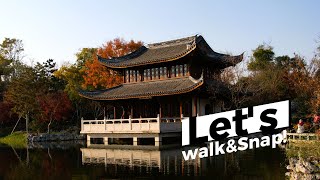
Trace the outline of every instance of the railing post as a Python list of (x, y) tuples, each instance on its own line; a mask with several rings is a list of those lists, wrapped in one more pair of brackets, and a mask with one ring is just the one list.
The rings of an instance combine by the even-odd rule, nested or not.
[(105, 131), (107, 130), (106, 125), (106, 117), (104, 115), (104, 119)]
[(132, 125), (131, 118), (131, 114), (129, 117), (129, 125), (131, 131), (132, 129)]
[(157, 120), (158, 126), (157, 127), (159, 128), (159, 132), (161, 132), (161, 129), (160, 122), (161, 124), (160, 120), (161, 122), (160, 116), (161, 115), (157, 114)]
[(83, 128), (84, 124), (83, 126), (83, 120), (84, 120), (82, 116), (81, 119), (81, 131), (85, 130)]

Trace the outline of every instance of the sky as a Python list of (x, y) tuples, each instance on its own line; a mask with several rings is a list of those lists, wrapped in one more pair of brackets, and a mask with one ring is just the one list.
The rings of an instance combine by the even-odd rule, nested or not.
[(245, 52), (247, 57), (251, 55), (253, 50), (260, 44), (266, 43), (274, 47), (275, 55), (286, 55), (293, 56), (295, 52), (308, 60), (312, 58), (318, 45), (316, 41), (320, 39), (320, 1), (312, 0), (305, 1), (297, 0), (261, 0), (257, 1), (251, 0), (213, 0), (209, 1), (171, 0), (138, 0), (132, 1), (116, 0), (79, 0), (75, 1), (57, 0), (30, 0), (26, 1), (20, 0), (0, 0), (0, 42), (6, 37), (22, 39), (25, 49), (25, 59), (26, 63), (43, 62), (50, 58), (55, 60), (59, 66), (67, 62), (73, 63), (76, 59), (75, 55), (81, 48), (90, 47), (98, 47), (107, 41), (119, 37), (128, 40), (140, 40), (147, 44), (191, 36), (197, 34), (202, 35), (214, 51), (222, 53), (229, 53), (236, 55)]

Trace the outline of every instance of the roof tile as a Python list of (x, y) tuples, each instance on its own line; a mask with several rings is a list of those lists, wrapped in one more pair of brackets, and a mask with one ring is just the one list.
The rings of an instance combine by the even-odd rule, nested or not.
[(105, 90), (95, 91), (84, 91), (80, 92), (80, 95), (87, 98), (97, 100), (114, 100), (119, 99), (142, 98), (148, 98), (154, 96), (158, 96), (178, 94), (189, 92), (195, 89), (203, 84), (202, 78), (195, 80), (190, 77), (181, 77), (183, 78), (178, 78), (162, 80), (136, 83), (132, 83), (124, 84), (111, 88)]
[(137, 50), (127, 55), (110, 59), (105, 59), (99, 56), (98, 55), (98, 60), (103, 64), (108, 67), (113, 68), (124, 68), (158, 63), (172, 61), (179, 59), (187, 55), (194, 50), (198, 48), (203, 55), (209, 59), (209, 62), (220, 64), (221, 69), (222, 68), (234, 65), (238, 63), (242, 60), (243, 56), (232, 56), (218, 53), (213, 51), (210, 47), (205, 41), (203, 37), (198, 35), (169, 41), (151, 44), (141, 47)]

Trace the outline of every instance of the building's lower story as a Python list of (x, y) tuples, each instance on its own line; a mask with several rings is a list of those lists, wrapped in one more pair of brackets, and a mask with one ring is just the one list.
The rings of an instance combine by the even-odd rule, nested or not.
[(81, 133), (87, 135), (87, 145), (98, 144), (102, 144), (106, 145), (115, 144), (140, 145), (151, 144), (158, 146), (173, 143), (181, 143), (181, 137), (182, 125), (181, 120), (185, 117), (196, 116), (200, 116), (216, 112), (220, 112), (222, 104), (220, 103), (213, 104), (207, 98), (194, 96), (194, 97), (179, 95), (181, 96), (174, 96), (158, 97), (150, 99), (122, 100), (116, 101), (110, 103), (102, 102), (108, 107), (104, 118), (98, 118), (94, 120), (81, 120)]

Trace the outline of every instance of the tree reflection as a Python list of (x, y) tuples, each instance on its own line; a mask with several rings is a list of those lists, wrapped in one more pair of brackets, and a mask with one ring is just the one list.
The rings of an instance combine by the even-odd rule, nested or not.
[[(108, 163), (98, 161), (103, 156), (97, 156), (97, 151), (104, 152), (103, 149), (97, 149), (96, 153), (93, 148), (88, 151), (92, 156), (88, 164), (84, 160), (89, 158), (89, 156), (84, 157), (79, 147), (67, 149), (13, 149), (9, 147), (0, 147), (0, 179), (56, 179), (60, 180), (65, 179), (95, 179), (118, 178), (141, 178), (181, 176), (197, 176), (222, 179), (284, 179), (285, 167), (281, 167), (285, 165), (285, 154), (278, 149), (263, 148), (245, 151), (239, 151), (235, 153), (228, 154), (201, 159), (197, 158), (188, 162), (183, 160), (180, 149), (172, 150), (162, 150), (157, 153), (150, 154), (159, 154), (159, 163), (152, 166), (145, 161), (147, 156), (141, 156), (142, 158), (137, 165), (137, 158), (133, 158), (133, 164), (126, 164), (123, 160), (120, 162), (120, 156), (126, 159), (124, 150), (109, 149), (105, 151), (110, 155), (105, 158), (113, 157), (112, 151), (119, 155), (112, 160), (108, 159)], [(133, 156), (139, 154), (137, 150), (132, 150)], [(125, 153), (130, 155), (130, 150)]]

